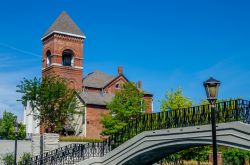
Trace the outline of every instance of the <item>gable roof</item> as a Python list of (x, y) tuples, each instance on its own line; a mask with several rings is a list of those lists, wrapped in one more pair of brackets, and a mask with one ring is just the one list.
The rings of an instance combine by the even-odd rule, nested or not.
[(130, 81), (122, 74), (121, 74), (119, 75), (112, 79), (113, 80), (109, 82), (102, 88), (105, 88), (109, 86), (111, 84), (116, 80), (120, 78), (121, 77), (122, 77), (128, 82)]
[[(89, 73), (83, 80), (83, 87), (92, 88), (104, 89), (105, 88), (117, 79), (121, 77), (122, 76), (125, 80), (129, 82), (129, 80), (122, 74), (119, 75), (115, 77), (113, 77), (109, 75), (100, 71), (96, 71)], [(153, 94), (152, 93), (139, 88), (137, 88), (146, 95), (150, 95), (153, 96)]]
[(81, 38), (85, 38), (85, 35), (65, 11), (63, 11), (57, 18), (47, 31), (43, 36), (42, 39), (43, 39), (54, 33), (56, 33), (68, 35), (77, 37)]
[(83, 86), (94, 88), (102, 88), (107, 84), (115, 78), (113, 77), (108, 75), (100, 71), (95, 71), (91, 73), (86, 76), (83, 80)]
[(87, 105), (99, 105), (106, 106), (107, 104), (107, 103), (111, 102), (114, 97), (114, 94), (108, 93), (91, 92), (83, 92), (79, 94), (79, 96), (83, 102)]

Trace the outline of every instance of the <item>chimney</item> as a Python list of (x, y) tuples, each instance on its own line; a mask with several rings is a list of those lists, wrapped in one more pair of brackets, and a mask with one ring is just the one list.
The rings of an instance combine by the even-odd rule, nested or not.
[(138, 85), (137, 83), (138, 87), (139, 88), (141, 89), (142, 87), (142, 81), (138, 81)]
[(122, 66), (118, 66), (118, 75), (124, 74), (123, 73), (123, 67)]

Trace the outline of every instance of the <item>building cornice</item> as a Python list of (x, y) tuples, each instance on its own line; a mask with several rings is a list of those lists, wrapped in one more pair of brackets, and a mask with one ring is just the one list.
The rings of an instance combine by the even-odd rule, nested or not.
[(84, 39), (86, 39), (86, 36), (84, 35), (79, 35), (66, 32), (57, 31), (53, 31), (49, 33), (40, 39), (42, 40), (42, 41), (46, 38), (55, 33), (56, 34), (60, 34), (74, 37)]

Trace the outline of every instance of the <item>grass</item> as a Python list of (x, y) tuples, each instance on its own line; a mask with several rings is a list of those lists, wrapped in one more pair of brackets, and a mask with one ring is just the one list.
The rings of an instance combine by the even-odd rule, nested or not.
[(66, 142), (99, 142), (103, 141), (101, 139), (87, 138), (80, 136), (60, 136), (59, 139), (59, 141)]

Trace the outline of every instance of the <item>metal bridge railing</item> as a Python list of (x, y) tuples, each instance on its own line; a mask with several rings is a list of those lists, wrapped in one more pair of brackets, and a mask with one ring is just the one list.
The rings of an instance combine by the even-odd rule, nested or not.
[[(96, 143), (79, 144), (75, 144), (69, 145), (33, 158), (30, 162), (22, 162), (25, 164), (45, 165), (50, 164), (50, 165), (63, 164), (73, 164), (82, 160), (88, 159), (90, 157), (100, 157), (104, 155), (120, 145), (126, 141), (132, 138), (142, 132), (147, 131), (165, 129), (184, 127), (211, 124), (211, 105), (207, 105), (203, 105), (163, 112), (154, 113), (150, 114), (140, 114), (137, 116), (118, 132), (112, 135), (108, 138), (102, 142)], [(216, 103), (216, 123), (222, 123), (236, 121), (241, 121), (246, 123), (250, 123), (250, 102), (246, 100), (237, 99), (218, 103)]]

